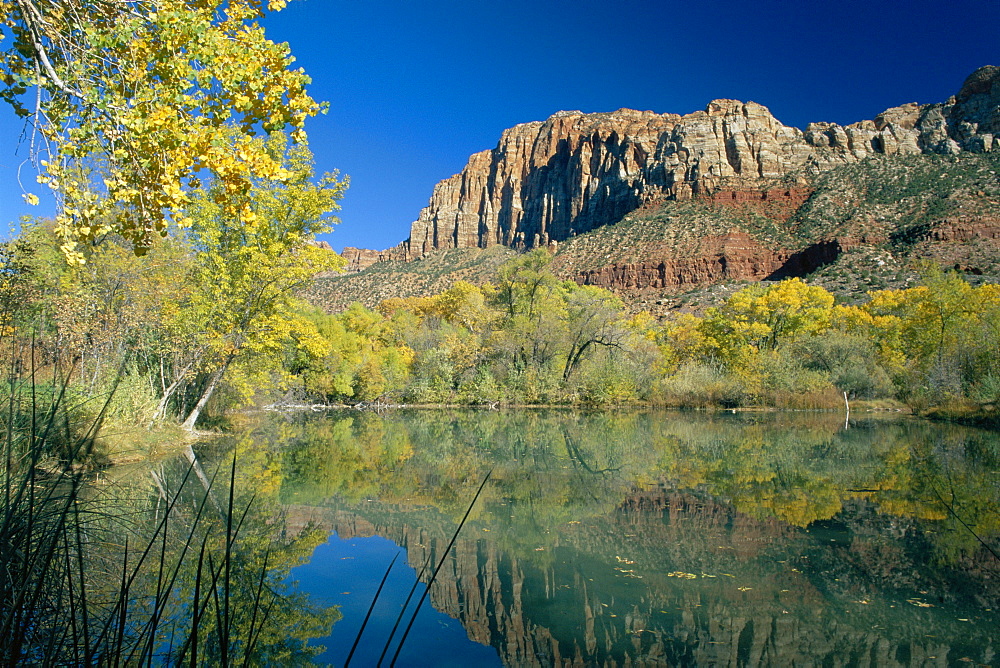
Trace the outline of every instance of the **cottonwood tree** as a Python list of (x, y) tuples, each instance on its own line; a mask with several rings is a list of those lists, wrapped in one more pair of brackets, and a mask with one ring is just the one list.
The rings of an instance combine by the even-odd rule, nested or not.
[[(280, 10), (285, 0), (77, 0), (0, 0), (0, 21), (6, 29), (0, 60), (0, 95), (25, 121), (25, 136), (39, 182), (54, 190), (58, 206), (56, 228), (64, 255), (74, 264), (85, 261), (80, 245), (114, 231), (134, 243), (136, 254), (143, 254), (156, 234), (165, 234), (172, 221), (183, 227), (192, 222), (185, 212), (201, 175), (210, 177), (219, 211), (241, 225), (250, 221), (255, 213), (250, 200), (256, 178), (284, 181), (293, 177), (276, 158), (253, 139), (254, 132), (287, 129), (295, 140), (304, 139), (303, 122), (321, 108), (305, 91), (309, 80), (302, 69), (293, 69), (289, 46), (269, 41), (257, 21), (268, 10)], [(37, 204), (38, 194), (26, 189), (25, 200)]]
[(565, 330), (566, 308), (564, 291), (559, 281), (548, 268), (551, 263), (551, 256), (545, 249), (537, 249), (531, 252), (507, 262), (498, 270), (496, 287), (493, 296), (493, 304), (504, 314), (494, 344), (504, 357), (508, 358), (518, 373), (529, 369), (543, 371), (559, 354), (559, 343)]
[(567, 310), (566, 333), (568, 347), (563, 372), (563, 382), (567, 381), (589, 351), (597, 347), (621, 350), (628, 334), (623, 316), (624, 305), (614, 294), (595, 286), (573, 286), (567, 293)]
[(1000, 290), (994, 285), (972, 286), (954, 272), (943, 272), (937, 265), (925, 264), (919, 267), (924, 285), (902, 290), (885, 290), (872, 293), (870, 301), (859, 310), (861, 315), (854, 318), (854, 325), (867, 336), (889, 350), (898, 361), (898, 379), (906, 394), (919, 394), (926, 389), (933, 395), (958, 394), (992, 376), (996, 378), (997, 333), (1000, 329)]
[(834, 297), (822, 287), (809, 285), (797, 278), (771, 284), (757, 283), (735, 293), (720, 307), (709, 309), (699, 326), (705, 336), (712, 339), (726, 360), (737, 355), (748, 347), (758, 351), (774, 351), (781, 343), (790, 341), (800, 336), (820, 333), (829, 327), (833, 311)]
[(203, 408), (228, 372), (234, 371), (228, 382), (244, 400), (280, 366), (280, 359), (289, 340), (316, 356), (326, 355), (329, 347), (313, 325), (297, 308), (297, 291), (318, 272), (342, 267), (343, 261), (335, 252), (314, 245), (314, 235), (327, 231), (336, 220), (332, 216), (347, 185), (334, 174), (314, 182), (311, 155), (301, 144), (286, 151), (280, 136), (274, 138), (263, 148), (292, 175), (282, 183), (261, 178), (253, 183), (251, 213), (235, 218), (228, 214), (215, 195), (228, 186), (218, 182), (200, 193), (187, 212), (193, 221), (185, 236), (196, 254), (189, 292), (178, 306), (174, 337), (189, 342), (193, 354), (191, 368), (183, 370), (184, 375), (197, 375), (201, 391), (183, 426), (192, 430)]

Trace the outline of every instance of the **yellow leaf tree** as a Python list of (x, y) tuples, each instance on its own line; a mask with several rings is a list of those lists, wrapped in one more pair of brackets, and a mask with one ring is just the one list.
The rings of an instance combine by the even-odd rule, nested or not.
[[(85, 261), (79, 245), (115, 231), (134, 243), (137, 255), (149, 247), (154, 234), (165, 234), (172, 220), (182, 226), (188, 222), (185, 212), (200, 172), (212, 179), (220, 211), (237, 222), (250, 213), (249, 201), (255, 177), (282, 181), (290, 176), (275, 157), (253, 138), (254, 132), (287, 129), (295, 140), (304, 139), (303, 122), (321, 108), (305, 91), (309, 80), (303, 70), (294, 68), (288, 45), (270, 42), (257, 22), (267, 10), (282, 9), (284, 0), (211, 0), (0, 0), (0, 18), (7, 30), (6, 48), (0, 54), (0, 95), (25, 121), (27, 139), (40, 182), (53, 190), (59, 204), (56, 229), (64, 254), (72, 263)], [(26, 201), (38, 202), (35, 193), (25, 192)]]
[(809, 285), (797, 278), (770, 285), (762, 283), (754, 284), (732, 295), (722, 307), (710, 309), (700, 326), (704, 334), (715, 341), (725, 356), (734, 354), (746, 345), (758, 350), (775, 350), (781, 342), (791, 340), (802, 335), (819, 333), (829, 327), (834, 303), (834, 297), (822, 287)]
[(190, 280), (191, 289), (178, 309), (174, 337), (187, 341), (197, 353), (192, 368), (199, 380), (199, 397), (183, 424), (193, 430), (201, 411), (228, 372), (232, 372), (227, 380), (241, 399), (248, 399), (256, 389), (269, 384), (268, 374), (280, 373), (281, 357), (289, 343), (317, 357), (327, 354), (328, 345), (311, 321), (303, 315), (296, 294), (317, 272), (341, 267), (344, 261), (335, 252), (313, 244), (315, 234), (329, 230), (346, 184), (331, 174), (313, 183), (311, 156), (305, 146), (297, 145), (288, 150), (279, 135), (261, 147), (291, 175), (281, 183), (263, 178), (254, 182), (247, 211), (238, 216), (228, 213), (216, 196), (227, 185), (220, 181), (198, 195), (188, 211), (192, 222), (185, 236), (196, 254), (194, 274)]

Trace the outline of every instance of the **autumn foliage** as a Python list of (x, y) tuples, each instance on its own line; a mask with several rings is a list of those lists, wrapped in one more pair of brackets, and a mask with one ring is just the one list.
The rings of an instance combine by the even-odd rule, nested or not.
[[(25, 132), (40, 184), (53, 190), (59, 204), (55, 230), (65, 257), (76, 264), (86, 260), (79, 246), (113, 232), (128, 240), (139, 255), (173, 224), (186, 227), (192, 223), (186, 211), (202, 179), (215, 183), (214, 198), (229, 218), (252, 225), (255, 213), (251, 200), (254, 181), (261, 178), (284, 182), (293, 177), (253, 136), (285, 129), (295, 141), (305, 140), (304, 121), (322, 108), (305, 91), (310, 78), (300, 69), (294, 69), (288, 45), (270, 42), (257, 22), (267, 10), (279, 10), (287, 3), (279, 0), (203, 0), (8, 0), (0, 2), (0, 22), (11, 30), (0, 55), (0, 95), (25, 121)], [(24, 184), (26, 201), (37, 203), (39, 196)]]
[(1000, 325), (1000, 290), (994, 285), (975, 287), (930, 265), (922, 267), (923, 284), (909, 289), (872, 292), (867, 303), (839, 306), (830, 292), (799, 279), (751, 284), (701, 315), (678, 314), (659, 323), (645, 312), (630, 316), (619, 299), (603, 289), (558, 280), (547, 269), (549, 254), (538, 250), (502, 266), (494, 282), (479, 287), (461, 281), (437, 296), (385, 300), (376, 313), (356, 304), (340, 315), (311, 315), (329, 335), (336, 353), (303, 366), (304, 391), (328, 401), (376, 400), (443, 403), (599, 403), (641, 402), (686, 406), (779, 406), (805, 408), (842, 408), (844, 400), (899, 400), (920, 408), (957, 400), (987, 407), (998, 399), (997, 329)]

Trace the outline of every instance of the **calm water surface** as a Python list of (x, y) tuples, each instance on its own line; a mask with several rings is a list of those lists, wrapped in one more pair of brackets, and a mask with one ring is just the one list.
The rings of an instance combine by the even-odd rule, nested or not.
[[(399, 554), (351, 665), (374, 665), (423, 564), (443, 564), (400, 654), (398, 665), (683, 665), (691, 666), (788, 665), (964, 666), (1000, 664), (1000, 560), (1000, 438), (994, 432), (877, 416), (844, 422), (842, 416), (798, 413), (703, 414), (670, 412), (468, 411), (400, 411), (381, 416), (359, 412), (276, 416), (257, 428), (253, 437), (278, 454), (283, 522), (289, 535), (311, 525), (330, 536), (291, 577), (316, 603), (342, 607), (320, 661), (342, 665), (392, 557)], [(450, 551), (444, 551), (486, 475), (489, 480)], [(418, 584), (409, 609), (426, 589)]]

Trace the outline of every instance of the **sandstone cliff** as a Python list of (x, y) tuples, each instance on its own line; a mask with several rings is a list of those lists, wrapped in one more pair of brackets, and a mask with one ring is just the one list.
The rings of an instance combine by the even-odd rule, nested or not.
[(878, 154), (948, 154), (1000, 150), (1000, 67), (986, 66), (971, 74), (956, 96), (941, 104), (908, 104), (890, 109), (871, 119), (843, 127), (832, 123), (812, 123), (804, 130), (783, 125), (761, 104), (715, 99), (704, 110), (683, 116), (624, 109), (609, 113), (559, 112), (543, 122), (523, 123), (504, 132), (496, 148), (472, 155), (464, 171), (436, 185), (429, 204), (411, 226), (410, 238), (393, 255), (398, 258), (414, 258), (436, 249), (498, 245), (529, 247), (560, 241), (615, 221), (648, 202), (665, 199), (680, 200), (696, 196), (725, 197), (728, 191), (739, 193), (765, 191), (774, 184), (805, 185), (816, 174)]
[(699, 310), (719, 296), (683, 296), (719, 284), (805, 275), (846, 299), (863, 299), (867, 290), (909, 286), (911, 260), (924, 257), (987, 281), (1000, 281), (1000, 67), (979, 68), (947, 102), (927, 105), (909, 104), (887, 110), (874, 119), (846, 126), (816, 122), (801, 130), (782, 125), (760, 104), (715, 100), (705, 110), (684, 116), (625, 110), (602, 114), (560, 112), (544, 122), (526, 123), (506, 131), (495, 149), (473, 155), (464, 171), (437, 185), (429, 204), (412, 225), (410, 239), (387, 251), (344, 249), (352, 274), (320, 278), (308, 297), (327, 311), (338, 311), (356, 299), (372, 307), (388, 297), (433, 294), (458, 280), (491, 281), (490, 270), (516, 249), (545, 245), (555, 252), (553, 268), (561, 277), (614, 290), (634, 307), (661, 315), (676, 308)]

